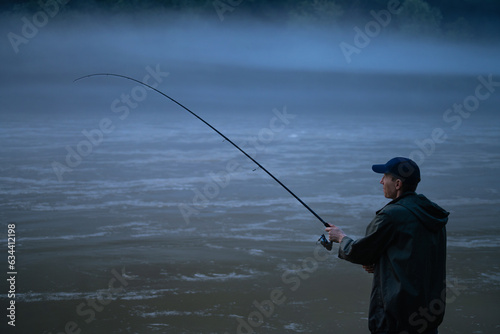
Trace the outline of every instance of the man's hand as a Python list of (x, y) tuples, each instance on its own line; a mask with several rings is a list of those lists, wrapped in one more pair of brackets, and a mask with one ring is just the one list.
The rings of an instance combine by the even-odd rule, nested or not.
[(364, 265), (362, 266), (364, 270), (368, 272), (369, 273), (374, 273), (375, 269), (375, 265), (373, 264), (371, 265)]
[(329, 238), (330, 241), (333, 242), (340, 243), (345, 236), (346, 236), (342, 230), (334, 225), (330, 224), (328, 225), (331, 225), (324, 230), (327, 232), (328, 232)]

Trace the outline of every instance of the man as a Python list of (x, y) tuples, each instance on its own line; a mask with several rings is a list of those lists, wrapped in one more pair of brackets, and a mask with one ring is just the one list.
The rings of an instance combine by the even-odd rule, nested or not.
[(369, 328), (371, 333), (384, 334), (411, 334), (415, 333), (436, 334), (444, 315), (445, 301), (446, 225), (449, 213), (423, 196), (415, 193), (420, 177), (420, 170), (415, 162), (406, 158), (397, 157), (390, 160), (385, 164), (371, 166), (374, 172), (383, 174), (381, 181), (385, 197), (393, 200), (378, 211), (366, 230), (366, 235), (362, 238), (354, 240), (345, 235), (341, 229), (333, 225), (327, 229), (330, 241), (339, 243), (339, 258), (361, 265), (367, 271), (374, 274), (369, 312)]

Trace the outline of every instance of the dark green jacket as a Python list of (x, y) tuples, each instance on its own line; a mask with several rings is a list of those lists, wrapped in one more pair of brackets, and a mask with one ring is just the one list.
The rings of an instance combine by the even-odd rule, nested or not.
[(421, 333), (438, 327), (444, 317), (446, 282), (445, 268), (446, 258), (446, 225), (449, 213), (423, 196), (410, 191), (389, 203), (375, 214), (377, 215), (368, 226), (365, 237), (355, 240), (344, 236), (339, 249), (339, 257), (354, 263), (366, 265), (375, 264), (369, 314), (369, 328), (372, 333), (396, 333), (400, 334)]

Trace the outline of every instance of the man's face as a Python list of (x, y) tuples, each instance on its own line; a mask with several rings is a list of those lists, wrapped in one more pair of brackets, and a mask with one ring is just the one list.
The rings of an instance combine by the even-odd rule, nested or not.
[(380, 182), (383, 186), (384, 195), (386, 198), (393, 199), (397, 198), (397, 192), (396, 183), (400, 181), (399, 180), (395, 179), (393, 181), (393, 177), (389, 174), (384, 174)]

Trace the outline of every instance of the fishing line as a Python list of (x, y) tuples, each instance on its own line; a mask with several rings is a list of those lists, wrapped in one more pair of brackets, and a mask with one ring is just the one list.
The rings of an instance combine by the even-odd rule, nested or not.
[[(326, 228), (331, 226), (327, 223), (314, 211), (285, 185), (270, 172), (251, 156), (242, 149), (231, 140), (218, 130), (202, 118), (185, 106), (156, 88), (148, 84), (133, 78), (124, 75), (109, 73), (97, 73), (80, 77), (74, 80), (74, 82), (87, 78), (99, 76), (109, 76), (123, 78), (137, 83), (153, 90), (165, 97), (179, 106), (188, 112), (206, 125), (222, 137), (223, 139), (231, 144), (259, 167), (281, 186), (315, 216)], [(326, 238), (323, 234), (318, 241), (330, 251), (332, 247), (332, 243), (326, 239)]]

